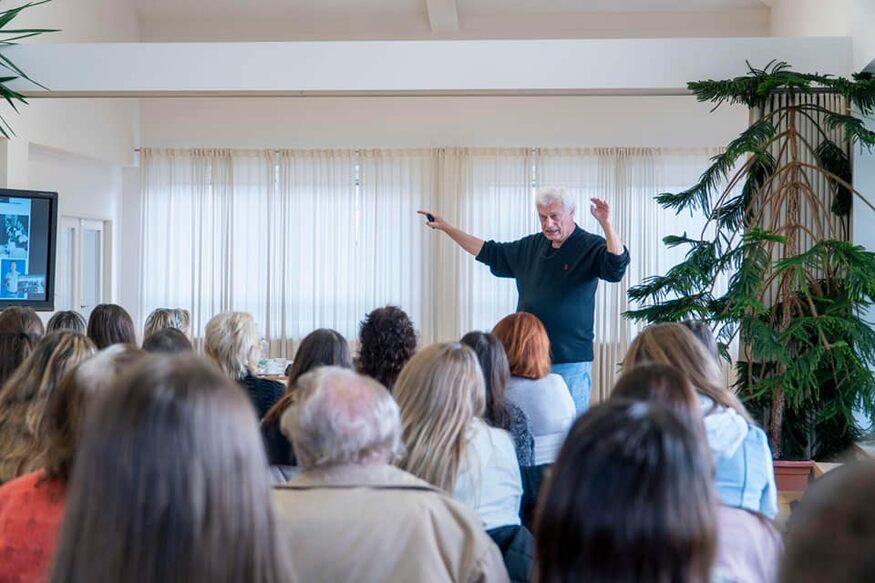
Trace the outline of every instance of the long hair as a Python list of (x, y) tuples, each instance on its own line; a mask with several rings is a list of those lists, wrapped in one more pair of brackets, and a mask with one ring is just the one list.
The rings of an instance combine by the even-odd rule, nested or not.
[(324, 366), (335, 366), (343, 368), (352, 368), (352, 361), (348, 341), (338, 332), (331, 329), (317, 329), (306, 336), (299, 346), (288, 374), (287, 389), (284, 395), (268, 410), (263, 419), (264, 423), (276, 423), (295, 398), (297, 381), (303, 375), (317, 368)]
[(401, 308), (394, 306), (388, 306), (372, 310), (360, 324), (359, 333), (360, 350), (356, 365), (358, 372), (373, 377), (391, 391), (399, 373), (416, 351), (417, 339), (413, 324), (409, 317)]
[(44, 334), (44, 328), (41, 320), (33, 309), (29, 308), (13, 306), (0, 311), (0, 386), (4, 383), (30, 354)]
[(551, 477), (540, 498), (535, 524), (537, 579), (540, 583), (637, 581), (703, 583), (708, 582), (715, 553), (716, 537), (715, 495), (707, 462), (693, 432), (674, 412), (658, 403), (610, 401), (585, 413), (574, 425), (560, 452)]
[(634, 366), (624, 366), (622, 373), (610, 394), (610, 399), (621, 399), (632, 401), (658, 402), (672, 410), (693, 427), (704, 440), (704, 429), (701, 412), (695, 390), (683, 374), (678, 369), (666, 364), (647, 363)]
[(83, 316), (75, 311), (70, 310), (66, 311), (57, 311), (49, 320), (46, 327), (47, 332), (59, 331), (63, 330), (72, 331), (83, 335), (87, 334), (87, 324)]
[(540, 320), (532, 314), (524, 312), (518, 312), (509, 315), (500, 320), (492, 330), (492, 334), (498, 338), (504, 346), (512, 375), (535, 380), (545, 377), (550, 371), (551, 362), (550, 355), (550, 342), (545, 328)]
[(394, 394), (401, 410), (403, 440), (408, 454), (399, 467), (448, 492), (453, 492), (465, 449), (467, 430), (472, 418), (482, 415), (485, 405), (485, 392), (483, 376), (476, 356), (472, 349), (459, 343), (444, 343), (432, 345), (415, 354), (401, 372), (395, 386)]
[(200, 357), (189, 355), (179, 357), (151, 356), (115, 382), (86, 421), (81, 447), (72, 475), (64, 518), (51, 582), (124, 581), (128, 583), (156, 583), (166, 581), (189, 581), (278, 583), (292, 578), (286, 548), (280, 541), (270, 499), (267, 465), (251, 406), (244, 393), (233, 382)]
[(43, 445), (40, 438), (47, 402), (65, 374), (79, 363), (94, 354), (94, 345), (87, 337), (71, 332), (53, 332), (42, 339), (28, 358), (0, 389), (0, 482), (12, 479), (42, 466)]
[(734, 409), (749, 423), (753, 423), (751, 416), (736, 395), (725, 387), (721, 372), (717, 361), (708, 351), (700, 340), (686, 326), (676, 323), (662, 323), (649, 326), (639, 333), (630, 346), (623, 361), (623, 369), (645, 363), (654, 363), (670, 365), (682, 372), (697, 391), (710, 398), (717, 404)]
[(483, 373), (485, 384), (485, 410), (483, 414), (483, 420), (491, 426), (511, 431), (512, 419), (507, 407), (506, 394), (506, 389), (510, 375), (508, 360), (503, 346), (499, 340), (492, 334), (480, 331), (472, 331), (463, 336), (460, 342), (472, 348), (477, 356)]
[(124, 344), (115, 344), (99, 352), (91, 358), (80, 363), (66, 374), (58, 387), (48, 400), (42, 430), (42, 440), (44, 444), (43, 461), (47, 478), (68, 482), (76, 456), (86, 413), (94, 407), (94, 402), (99, 395), (103, 394), (116, 378), (146, 357), (146, 352), (132, 345)]
[(189, 310), (178, 308), (159, 308), (152, 311), (146, 319), (144, 327), (144, 339), (148, 338), (160, 330), (170, 328), (179, 330), (188, 337), (190, 333), (190, 326), (191, 318)]
[(258, 329), (252, 316), (245, 312), (225, 312), (217, 315), (210, 319), (205, 329), (204, 348), (205, 354), (211, 358), (228, 377), (237, 380), (242, 379), (254, 369), (260, 352)]
[(87, 334), (99, 350), (111, 345), (120, 343), (137, 345), (136, 334), (132, 318), (124, 308), (115, 304), (99, 304), (92, 310), (88, 323)]

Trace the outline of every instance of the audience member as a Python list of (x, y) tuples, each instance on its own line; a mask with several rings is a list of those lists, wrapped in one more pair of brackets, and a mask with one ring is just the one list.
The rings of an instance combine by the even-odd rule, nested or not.
[(148, 352), (152, 353), (177, 354), (188, 352), (192, 352), (194, 349), (190, 340), (180, 329), (169, 328), (160, 328), (146, 337), (143, 343), (143, 349)]
[(71, 332), (60, 331), (49, 334), (40, 341), (30, 355), (0, 389), (0, 484), (44, 466), (43, 449), (40, 434), (47, 402), (59, 384), (65, 373), (95, 353), (94, 344), (85, 336)]
[(4, 308), (0, 313), (0, 387), (4, 383), (31, 353), (35, 346), (44, 335), (44, 328), (41, 320), (32, 308), (14, 307)]
[(147, 318), (144, 327), (144, 338), (148, 338), (160, 330), (165, 329), (176, 329), (180, 331), (191, 341), (190, 326), (191, 318), (189, 310), (178, 308), (159, 308), (152, 311)]
[(500, 341), (491, 334), (479, 331), (474, 331), (464, 335), (460, 342), (470, 347), (475, 351), (484, 376), (486, 396), (485, 410), (482, 419), (490, 426), (508, 431), (513, 438), (519, 464), (524, 467), (534, 466), (534, 441), (527, 416), (518, 406), (506, 399), (506, 392), (510, 371), (506, 353)]
[(78, 333), (83, 335), (87, 335), (87, 323), (82, 315), (75, 311), (58, 311), (50, 318), (46, 327), (47, 333), (64, 330)]
[(435, 487), (391, 465), (403, 453), (399, 408), (386, 389), (373, 379), (337, 367), (323, 367), (298, 379), (295, 402), (282, 416), (282, 426), (291, 437), (303, 472), (300, 477), (273, 491), (279, 518), (284, 524), (295, 573), (299, 581), (507, 581), (507, 575), (497, 548), (483, 531), (476, 514)]
[(529, 420), (535, 443), (535, 465), (552, 464), (576, 415), (574, 400), (562, 376), (550, 372), (550, 343), (544, 326), (536, 316), (523, 312), (518, 312), (501, 319), (492, 332), (502, 343), (507, 354), (511, 375), (507, 390), (507, 398), (525, 412)]
[(720, 356), (718, 344), (710, 327), (700, 321), (692, 320), (684, 320), (679, 323), (684, 326), (692, 332), (719, 364), (720, 360)]
[(801, 502), (793, 512), (787, 527), (785, 559), (781, 571), (780, 580), (784, 583), (857, 583), (872, 580), (875, 573), (875, 508), (872, 503), (872, 493), (875, 489), (875, 464), (869, 460), (849, 464), (834, 470), (817, 480), (808, 488)]
[(339, 333), (330, 329), (318, 329), (305, 337), (300, 344), (288, 372), (287, 387), (285, 394), (265, 415), (261, 423), (261, 432), (265, 444), (268, 460), (271, 466), (295, 466), (296, 461), (290, 442), (281, 430), (280, 421), (283, 414), (294, 401), (297, 394), (296, 386), (299, 378), (306, 373), (323, 366), (336, 366), (344, 368), (351, 368), (352, 364), (348, 341)]
[(485, 392), (483, 376), (474, 351), (458, 342), (431, 345), (414, 355), (399, 375), (394, 392), (401, 411), (404, 443), (407, 449), (407, 457), (400, 463), (401, 468), (448, 492), (477, 511), (487, 530), (520, 523), (519, 510), (522, 490), (519, 466), (511, 437), (506, 431), (490, 427), (479, 418), (485, 410)]
[(400, 372), (416, 351), (417, 340), (413, 324), (408, 315), (400, 308), (393, 306), (388, 306), (372, 310), (360, 324), (359, 333), (360, 350), (356, 365), (358, 372), (372, 377), (385, 386), (391, 391)]
[(257, 413), (258, 419), (262, 418), (268, 411), (283, 395), (285, 388), (281, 383), (269, 379), (257, 377), (255, 373), (258, 360), (262, 355), (256, 323), (250, 314), (243, 312), (227, 312), (214, 316), (207, 324), (205, 334), (204, 351), (227, 376), (238, 382), (246, 391)]
[(0, 562), (0, 581), (16, 581), (20, 583), (41, 582), (46, 580), (52, 561), (65, 505), (67, 485), (79, 445), (81, 429), (86, 415), (94, 405), (95, 397), (104, 391), (121, 371), (133, 365), (145, 355), (144, 351), (129, 345), (113, 345), (78, 365), (65, 376), (48, 401), (42, 431), (44, 453), (42, 469), (21, 476), (0, 487)]
[[(781, 536), (768, 519), (761, 515), (743, 508), (737, 508), (718, 503), (717, 508), (717, 536), (716, 557), (713, 569), (714, 580), (727, 581), (772, 583), (776, 581), (782, 550)], [(626, 368), (611, 393), (611, 399), (636, 400), (662, 404), (675, 412), (696, 434), (702, 449), (711, 465), (710, 453), (705, 436), (701, 413), (695, 390), (680, 371), (670, 366), (661, 364), (645, 364)]]
[(537, 582), (544, 583), (572, 581), (638, 581), (704, 583), (709, 582), (715, 549), (715, 500), (708, 462), (694, 432), (671, 410), (659, 404), (611, 400), (588, 411), (577, 420), (563, 446), (539, 505), (536, 526)]
[(681, 324), (666, 323), (648, 326), (634, 340), (623, 361), (624, 368), (644, 363), (658, 363), (671, 365), (683, 373), (696, 390), (703, 417), (707, 441), (716, 467), (716, 485), (719, 498), (728, 506), (744, 508), (762, 514), (771, 519), (776, 516), (778, 508), (771, 453), (766, 435), (753, 421), (737, 396), (726, 388), (718, 363), (691, 331)]
[(169, 581), (208, 581), (212, 583), (278, 583), (292, 580), (292, 572), (270, 500), (266, 461), (251, 406), (239, 389), (209, 364), (193, 354), (179, 357), (152, 356), (115, 381), (87, 421), (73, 472), (51, 582), (103, 582), (154, 583)]
[(115, 304), (98, 304), (92, 311), (88, 322), (87, 335), (94, 343), (98, 350), (114, 344), (125, 344), (138, 345), (132, 318), (125, 309)]

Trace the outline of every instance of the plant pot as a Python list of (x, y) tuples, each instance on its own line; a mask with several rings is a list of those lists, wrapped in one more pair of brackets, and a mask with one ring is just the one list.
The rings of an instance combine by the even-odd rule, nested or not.
[(773, 462), (776, 485), (779, 492), (801, 492), (805, 490), (813, 473), (815, 463), (811, 460), (803, 461), (792, 461), (776, 460)]

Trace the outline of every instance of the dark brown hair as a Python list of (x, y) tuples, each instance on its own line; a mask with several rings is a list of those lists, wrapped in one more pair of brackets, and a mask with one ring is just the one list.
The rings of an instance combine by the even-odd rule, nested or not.
[(702, 414), (695, 390), (683, 374), (674, 367), (663, 364), (647, 363), (631, 367), (624, 367), (622, 374), (611, 392), (611, 398), (641, 401), (658, 402), (671, 409), (684, 419), (704, 437), (704, 429), (702, 423)]
[(524, 312), (518, 312), (507, 316), (497, 323), (492, 332), (501, 342), (504, 346), (512, 375), (530, 379), (540, 379), (549, 374), (551, 364), (549, 339), (542, 323), (537, 317), (532, 314)]
[(99, 350), (116, 343), (137, 344), (135, 328), (131, 317), (125, 309), (115, 304), (98, 304), (93, 310), (89, 319), (87, 333)]
[(394, 306), (387, 306), (371, 311), (360, 324), (359, 333), (360, 350), (356, 365), (358, 372), (372, 377), (391, 390), (401, 370), (415, 353), (417, 341), (413, 323), (407, 314), (401, 308)]
[(150, 335), (145, 339), (142, 346), (145, 351), (152, 353), (157, 353), (176, 354), (193, 351), (193, 345), (186, 335), (181, 330), (174, 328), (161, 328)]
[(588, 411), (576, 422), (562, 448), (548, 484), (542, 491), (535, 524), (537, 579), (540, 583), (639, 581), (701, 583), (709, 581), (716, 545), (715, 497), (708, 465), (694, 432), (672, 411), (658, 403), (633, 402), (613, 399)]
[(44, 334), (44, 328), (42, 322), (34, 310), (30, 308), (13, 306), (0, 311), (0, 386), (4, 383), (30, 354)]
[(243, 391), (212, 364), (193, 354), (178, 357), (151, 356), (115, 381), (86, 420), (79, 456), (74, 467), (51, 582), (124, 581), (128, 583), (154, 583), (166, 581), (187, 581), (280, 583), (292, 579), (286, 546), (280, 542), (270, 496), (267, 465), (251, 405)]
[(472, 331), (462, 337), (461, 343), (471, 347), (477, 355), (484, 376), (486, 391), (486, 407), (482, 419), (491, 426), (511, 431), (512, 419), (507, 407), (507, 403), (505, 395), (510, 373), (508, 361), (503, 345), (494, 335), (480, 331)]
[(87, 333), (87, 323), (82, 315), (75, 311), (57, 311), (49, 320), (46, 328), (48, 332), (64, 330), (72, 331), (84, 335)]
[(60, 480), (65, 482), (69, 479), (80, 440), (82, 427), (87, 411), (93, 408), (95, 398), (106, 390), (118, 376), (135, 365), (146, 356), (146, 352), (134, 346), (126, 344), (116, 344), (101, 351), (93, 357), (79, 364), (65, 375), (56, 391), (51, 396), (48, 401), (42, 429), (45, 451), (43, 458), (47, 478)]

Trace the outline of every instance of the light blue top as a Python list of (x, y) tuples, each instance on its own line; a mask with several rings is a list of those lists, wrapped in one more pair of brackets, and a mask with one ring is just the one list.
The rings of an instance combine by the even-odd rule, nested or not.
[(773, 520), (778, 513), (777, 492), (775, 483), (772, 456), (765, 432), (758, 427), (749, 425), (746, 435), (740, 447), (733, 456), (715, 461), (716, 469), (716, 487), (719, 498), (724, 504), (757, 512)]

